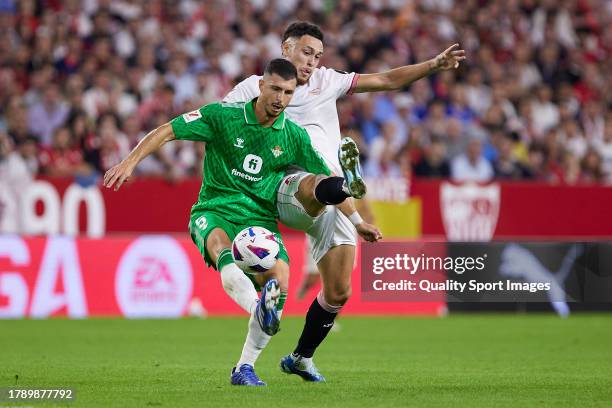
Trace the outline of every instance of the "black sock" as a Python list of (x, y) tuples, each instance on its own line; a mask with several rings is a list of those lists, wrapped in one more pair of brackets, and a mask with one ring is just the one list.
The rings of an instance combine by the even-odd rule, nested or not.
[(319, 303), (317, 298), (315, 298), (307, 313), (303, 330), (294, 353), (303, 357), (308, 358), (312, 357), (316, 349), (325, 338), (331, 329), (338, 313), (331, 313), (323, 309)]
[(334, 205), (342, 203), (347, 198), (351, 196), (345, 192), (342, 187), (344, 182), (344, 177), (329, 177), (319, 182), (315, 188), (314, 195), (318, 202), (327, 205)]

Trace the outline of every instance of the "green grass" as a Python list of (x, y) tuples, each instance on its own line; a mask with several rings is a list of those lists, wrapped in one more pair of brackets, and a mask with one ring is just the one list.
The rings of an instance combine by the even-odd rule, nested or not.
[(31, 402), (24, 404), (0, 402), (0, 406), (135, 407), (311, 407), (346, 406), (483, 407), (608, 407), (612, 406), (612, 315), (575, 315), (565, 320), (549, 315), (460, 315), (442, 319), (418, 318), (341, 318), (341, 332), (332, 333), (317, 353), (316, 363), (329, 381), (325, 384), (309, 384), (294, 376), (288, 376), (277, 370), (279, 358), (292, 349), (302, 327), (302, 318), (284, 318), (282, 331), (274, 338), (258, 362), (257, 371), (269, 386), (255, 389), (229, 386), (229, 371), (239, 356), (246, 327), (246, 318), (194, 320), (33, 320), (0, 321), (0, 387), (72, 387), (76, 389), (76, 401), (72, 403)]

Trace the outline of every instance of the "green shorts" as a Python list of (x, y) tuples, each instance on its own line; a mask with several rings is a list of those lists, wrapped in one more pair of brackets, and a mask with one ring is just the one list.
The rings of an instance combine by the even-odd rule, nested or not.
[[(247, 224), (236, 224), (217, 214), (212, 212), (200, 212), (191, 215), (190, 219), (189, 228), (192, 240), (196, 245), (203, 256), (207, 265), (216, 269), (216, 265), (212, 260), (206, 248), (206, 241), (208, 236), (213, 229), (219, 228), (226, 232), (230, 240), (233, 240), (236, 235), (245, 228), (255, 226), (259, 226), (267, 229), (274, 233), (279, 244), (280, 249), (278, 258), (289, 264), (289, 258), (283, 241), (276, 222), (265, 223), (257, 220)], [(251, 274), (245, 274), (248, 276), (253, 280)]]

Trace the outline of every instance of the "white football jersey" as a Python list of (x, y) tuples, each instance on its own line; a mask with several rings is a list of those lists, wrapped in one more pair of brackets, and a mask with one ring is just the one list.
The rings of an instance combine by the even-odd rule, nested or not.
[[(331, 171), (339, 175), (342, 174), (337, 155), (341, 137), (336, 104), (337, 99), (352, 92), (359, 75), (322, 67), (315, 70), (306, 84), (298, 86), (285, 112), (290, 119), (307, 130), (313, 146), (325, 160)], [(222, 101), (226, 102), (247, 102), (260, 95), (259, 82), (262, 76), (253, 75), (239, 83), (234, 88)]]

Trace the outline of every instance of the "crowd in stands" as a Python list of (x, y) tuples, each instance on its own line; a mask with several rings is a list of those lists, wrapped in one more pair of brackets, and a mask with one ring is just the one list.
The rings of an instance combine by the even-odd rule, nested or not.
[[(267, 61), (280, 55), (280, 38), (288, 23), (303, 19), (320, 25), (325, 35), (325, 51), (321, 65), (351, 72), (376, 72), (428, 60), (456, 42), (467, 51), (467, 59), (458, 70), (441, 72), (418, 81), (400, 91), (351, 95), (337, 101), (342, 133), (356, 138), (362, 150), (365, 173), (371, 177), (440, 177), (458, 180), (532, 180), (567, 184), (612, 183), (612, 2), (608, 0), (335, 0), (202, 0), (0, 0), (0, 177), (24, 177), (51, 176), (87, 177), (98, 175), (121, 161), (147, 132), (182, 113), (223, 98), (234, 84), (253, 74), (260, 74)], [(141, 163), (136, 174), (178, 180), (184, 177), (201, 176), (204, 145), (175, 140)]]

